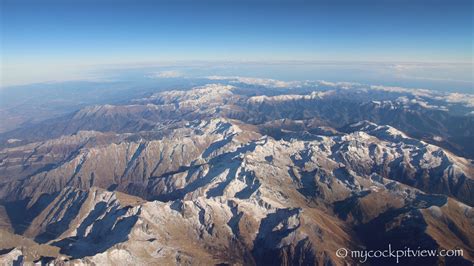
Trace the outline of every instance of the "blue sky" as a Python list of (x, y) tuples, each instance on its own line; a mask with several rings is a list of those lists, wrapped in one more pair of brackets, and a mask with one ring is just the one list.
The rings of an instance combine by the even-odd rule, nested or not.
[(472, 1), (457, 0), (445, 1), (430, 0), (368, 1), (233, 1), (229, 0), (211, 1), (157, 1), (55, 0), (1, 0), (1, 54), (2, 84), (26, 83), (43, 79), (79, 78), (86, 70), (98, 65), (122, 65), (142, 63), (168, 63), (188, 61), (256, 61), (261, 62), (295, 60), (303, 61), (388, 62), (461, 62), (472, 65), (473, 33)]

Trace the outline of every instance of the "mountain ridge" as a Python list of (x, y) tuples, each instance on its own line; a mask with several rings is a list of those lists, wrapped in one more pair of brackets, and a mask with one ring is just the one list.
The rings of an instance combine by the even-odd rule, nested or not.
[[(338, 92), (296, 95), (248, 96), (258, 92), (253, 88), (215, 84), (188, 90), (162, 92), (143, 99), (132, 100), (133, 105), (88, 107), (69, 116), (70, 121), (61, 119), (43, 124), (44, 133), (54, 124), (61, 125), (47, 137), (28, 138), (3, 146), (0, 150), (0, 220), (9, 234), (29, 239), (37, 244), (33, 245), (14, 240), (24, 248), (7, 250), (6, 258), (49, 261), (55, 263), (112, 264), (157, 264), (332, 265), (357, 262), (347, 258), (339, 258), (335, 252), (340, 248), (355, 249), (375, 249), (390, 243), (394, 246), (433, 249), (463, 249), (463, 256), (454, 258), (429, 258), (405, 261), (408, 265), (442, 263), (461, 265), (474, 261), (474, 212), (474, 165), (472, 159), (463, 157), (431, 140), (420, 139), (390, 124), (378, 124), (365, 118), (351, 123), (332, 113), (340, 106), (366, 108), (366, 102), (358, 103), (337, 96)], [(394, 120), (411, 112), (407, 106)], [(387, 260), (370, 260), (371, 264), (395, 262)], [(38, 249), (39, 244), (56, 253)], [(431, 108), (418, 107), (429, 113)]]

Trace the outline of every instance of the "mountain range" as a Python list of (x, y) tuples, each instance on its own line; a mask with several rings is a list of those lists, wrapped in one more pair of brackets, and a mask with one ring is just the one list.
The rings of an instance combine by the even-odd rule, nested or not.
[[(474, 256), (474, 95), (414, 89), (319, 81), (292, 82), (238, 77), (208, 77), (208, 85), (147, 93), (122, 104), (91, 105), (65, 115), (21, 126), (0, 135), (0, 262), (28, 262), (114, 265), (353, 265), (362, 263), (357, 258), (341, 257), (336, 254), (337, 249), (370, 250), (388, 247), (423, 249), (463, 249), (463, 256), (400, 258), (403, 265), (473, 265)], [(398, 265), (393, 258), (369, 258), (366, 265)]]

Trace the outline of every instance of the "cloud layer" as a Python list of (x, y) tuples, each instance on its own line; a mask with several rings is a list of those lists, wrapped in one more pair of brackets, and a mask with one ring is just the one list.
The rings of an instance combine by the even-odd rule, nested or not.
[(149, 74), (148, 77), (153, 78), (174, 78), (183, 77), (183, 73), (179, 71), (175, 70), (169, 70), (165, 71), (161, 71)]

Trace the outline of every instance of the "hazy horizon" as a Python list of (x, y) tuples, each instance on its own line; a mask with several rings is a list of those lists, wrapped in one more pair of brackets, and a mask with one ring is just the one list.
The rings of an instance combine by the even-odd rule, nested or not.
[[(76, 80), (110, 80), (116, 70), (144, 68), (160, 68), (183, 71), (198, 66), (208, 70), (216, 69), (221, 72), (223, 67), (236, 68), (234, 75), (246, 75), (280, 79), (329, 79), (336, 82), (332, 76), (341, 76), (337, 81), (374, 82), (385, 85), (395, 84), (441, 90), (466, 92), (473, 88), (472, 31), (472, 2), (463, 0), (449, 1), (337, 1), (202, 1), (67, 1), (1, 0), (1, 87), (44, 82), (56, 82)], [(283, 74), (274, 65), (291, 68), (296, 65), (303, 73)], [(244, 69), (249, 66), (261, 65), (256, 74)], [(347, 69), (355, 70), (347, 76)], [(218, 74), (209, 71), (204, 75)], [(196, 73), (185, 73), (192, 76)]]
[(215, 62), (195, 61), (197, 62), (165, 63), (160, 64), (154, 63), (128, 64), (122, 65), (103, 65), (87, 67), (76, 73), (70, 73), (70, 76), (62, 78), (48, 78), (48, 75), (43, 75), (33, 82), (3, 83), (0, 90), (8, 90), (19, 87), (25, 87), (51, 83), (61, 85), (62, 83), (81, 82), (105, 83), (124, 82), (136, 85), (153, 82), (159, 85), (161, 79), (200, 79), (215, 75), (226, 76), (235, 76), (259, 78), (267, 78), (286, 81), (308, 81), (323, 80), (333, 82), (351, 82), (371, 85), (398, 86), (408, 88), (428, 89), (449, 92), (472, 93), (473, 84), (472, 75), (472, 66), (468, 64), (396, 62), (391, 63), (375, 62), (331, 62), (327, 61), (315, 62), (249, 62)]

